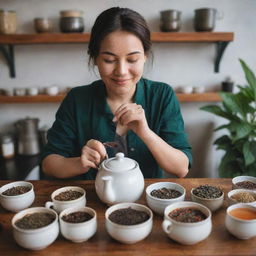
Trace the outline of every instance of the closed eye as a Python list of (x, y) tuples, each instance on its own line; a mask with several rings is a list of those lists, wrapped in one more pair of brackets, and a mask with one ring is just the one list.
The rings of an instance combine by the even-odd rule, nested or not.
[(135, 63), (139, 60), (137, 59), (132, 59), (130, 60), (126, 60), (130, 63)]
[(105, 63), (110, 63), (110, 64), (115, 62), (115, 60), (103, 59)]

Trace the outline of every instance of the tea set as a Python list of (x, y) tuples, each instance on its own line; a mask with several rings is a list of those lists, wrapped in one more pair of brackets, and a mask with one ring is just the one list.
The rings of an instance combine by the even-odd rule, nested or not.
[[(212, 199), (206, 199), (193, 196), (193, 188), (190, 193), (192, 201), (185, 201), (186, 191), (184, 187), (176, 183), (170, 182), (157, 182), (150, 185), (145, 189), (147, 206), (135, 203), (141, 197), (144, 190), (144, 177), (137, 162), (132, 159), (125, 157), (123, 153), (117, 153), (115, 157), (105, 159), (100, 165), (95, 182), (95, 191), (101, 201), (109, 206), (105, 213), (105, 224), (108, 234), (113, 238), (121, 243), (132, 244), (144, 239), (150, 234), (153, 226), (153, 215), (152, 210), (157, 214), (163, 216), (162, 228), (169, 238), (179, 243), (191, 245), (199, 242), (205, 239), (210, 235), (212, 228), (212, 213), (222, 206), (224, 199), (224, 192), (220, 197)], [(23, 247), (33, 250), (39, 250), (53, 243), (58, 236), (59, 230), (65, 238), (74, 242), (82, 242), (87, 240), (94, 235), (97, 229), (97, 214), (92, 208), (86, 207), (86, 192), (83, 188), (74, 186), (63, 187), (56, 190), (51, 194), (51, 202), (46, 202), (44, 207), (38, 207), (28, 208), (33, 202), (35, 198), (33, 186), (30, 182), (22, 181), (17, 181), (5, 185), (0, 188), (0, 202), (3, 207), (9, 211), (18, 212), (12, 219), (13, 233), (15, 241)], [(226, 213), (225, 225), (228, 231), (239, 239), (247, 239), (256, 236), (256, 219), (248, 220), (244, 220), (233, 217), (230, 212), (233, 208), (242, 207), (250, 209), (256, 212), (256, 205), (243, 203), (244, 204), (233, 204), (227, 208)], [(140, 224), (132, 225), (122, 225), (112, 222), (108, 217), (113, 211), (124, 208), (130, 208), (145, 212), (149, 215), (149, 219)], [(30, 213), (42, 211), (54, 214), (55, 220), (50, 224), (44, 227), (32, 230), (21, 229), (15, 225), (15, 221)], [(188, 223), (180, 222), (170, 218), (169, 213), (173, 210), (185, 207), (191, 207), (199, 210), (206, 216), (204, 220), (192, 223)], [(77, 211), (87, 212), (93, 218), (82, 223), (69, 223), (62, 220), (62, 216)], [(180, 195), (175, 198), (165, 199), (153, 197), (151, 191), (163, 188), (171, 189), (178, 191)], [(69, 190), (76, 191), (82, 194), (78, 199), (66, 201), (60, 201), (56, 200), (55, 196)], [(8, 189), (17, 186), (26, 186), (31, 187), (29, 191), (23, 194), (14, 196), (6, 196), (2, 193)], [(234, 189), (237, 181), (246, 180), (247, 176), (240, 176), (232, 180)], [(251, 181), (256, 183), (256, 178), (249, 177)], [(34, 240), (38, 241), (36, 244)]]

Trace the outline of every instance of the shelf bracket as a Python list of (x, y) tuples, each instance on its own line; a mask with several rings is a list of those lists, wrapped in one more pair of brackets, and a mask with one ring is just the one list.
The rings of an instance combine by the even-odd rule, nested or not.
[(218, 41), (220, 42), (216, 42), (216, 57), (214, 65), (214, 72), (217, 73), (219, 72), (219, 67), (221, 60), (221, 59), (226, 48), (229, 43), (230, 42), (226, 42)]
[(14, 54), (14, 46), (11, 44), (8, 45), (0, 44), (0, 52), (1, 50), (6, 61), (9, 68), (9, 74), (11, 78), (15, 78), (16, 77), (15, 73), (15, 69)]

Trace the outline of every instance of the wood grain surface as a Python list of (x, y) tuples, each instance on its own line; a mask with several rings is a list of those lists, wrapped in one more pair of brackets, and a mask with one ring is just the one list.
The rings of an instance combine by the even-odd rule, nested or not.
[[(155, 179), (146, 180), (145, 188), (150, 184), (159, 181), (169, 181), (178, 183), (186, 188), (186, 200), (190, 200), (190, 190), (195, 187), (205, 184), (219, 186), (225, 191), (225, 202), (222, 208), (213, 214), (212, 220), (213, 224), (213, 228), (211, 234), (206, 240), (194, 245), (181, 245), (171, 240), (163, 231), (161, 227), (163, 217), (154, 214), (154, 222), (151, 234), (145, 239), (135, 244), (129, 245), (122, 244), (112, 239), (108, 234), (105, 228), (105, 221), (104, 216), (107, 206), (100, 201), (95, 192), (94, 181), (33, 181), (36, 197), (35, 201), (31, 207), (44, 206), (45, 202), (50, 200), (50, 196), (53, 191), (61, 187), (71, 185), (80, 186), (86, 190), (87, 206), (91, 207), (96, 210), (97, 214), (98, 228), (96, 234), (86, 242), (80, 243), (74, 243), (65, 239), (60, 235), (54, 243), (48, 247), (40, 251), (33, 252), (22, 248), (15, 243), (12, 235), (11, 220), (15, 214), (0, 208), (0, 255), (4, 256), (15, 255), (61, 255), (65, 256), (74, 255), (85, 255), (89, 256), (96, 255), (104, 255), (115, 256), (119, 255), (146, 256), (152, 255), (156, 256), (175, 255), (200, 255), (204, 256), (211, 255), (226, 255), (230, 256), (245, 255), (256, 255), (256, 237), (248, 240), (240, 240), (229, 234), (224, 225), (226, 209), (228, 205), (226, 198), (227, 192), (231, 190), (231, 179), (210, 179), (206, 178), (196, 179), (184, 178), (186, 179), (163, 179), (159, 180)], [(138, 203), (145, 204), (145, 191)], [(1, 180), (0, 186), (10, 182)]]

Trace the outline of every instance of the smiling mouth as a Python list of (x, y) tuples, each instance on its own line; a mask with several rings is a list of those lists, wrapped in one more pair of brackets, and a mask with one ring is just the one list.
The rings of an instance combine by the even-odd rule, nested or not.
[(115, 83), (119, 84), (123, 84), (127, 83), (129, 79), (121, 80), (112, 79)]

